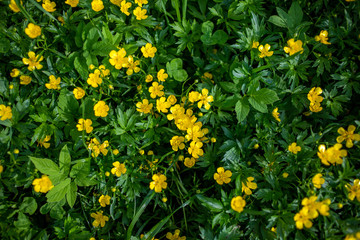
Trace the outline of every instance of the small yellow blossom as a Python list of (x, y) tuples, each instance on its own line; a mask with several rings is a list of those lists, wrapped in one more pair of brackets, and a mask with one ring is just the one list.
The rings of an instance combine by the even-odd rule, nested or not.
[(120, 7), (121, 6), (121, 2), (124, 0), (110, 0), (111, 3)]
[(100, 211), (96, 213), (91, 213), (91, 217), (93, 217), (95, 219), (92, 224), (93, 224), (94, 227), (98, 227), (100, 225), (102, 227), (104, 227), (106, 223), (106, 221), (109, 221), (109, 217), (104, 215), (103, 216), (103, 211)]
[(151, 99), (152, 98), (156, 98), (157, 96), (160, 97), (164, 96), (164, 91), (162, 91), (164, 87), (163, 85), (159, 85), (159, 83), (157, 82), (153, 82), (151, 87), (149, 87), (149, 91)]
[(85, 92), (82, 88), (78, 87), (76, 87), (73, 91), (73, 93), (76, 99), (81, 99), (85, 96)]
[[(357, 232), (352, 234), (350, 234), (346, 235), (345, 239), (343, 240), (360, 240), (360, 231)], [(352, 2), (356, 0), (354, 0), (345, 0), (348, 2)]]
[(34, 39), (35, 38), (41, 35), (41, 27), (36, 25), (32, 23), (29, 23), (26, 29), (25, 28), (25, 32), (29, 37)]
[(76, 126), (78, 129), (78, 131), (82, 131), (84, 130), (88, 133), (90, 133), (93, 129), (94, 128), (90, 125), (92, 125), (92, 121), (89, 119), (85, 119), (81, 118), (80, 120), (79, 118), (78, 124)]
[(121, 1), (120, 5), (120, 9), (122, 13), (126, 14), (128, 17), (130, 14), (131, 13), (127, 10), (132, 6), (132, 3), (128, 2), (125, 1), (127, 0), (122, 0), (124, 1)]
[(153, 107), (153, 105), (151, 102), (150, 105), (148, 99), (143, 99), (142, 102), (138, 102), (136, 105), (138, 113), (139, 112), (141, 112), (145, 114), (150, 113)]
[(102, 78), (100, 76), (101, 73), (100, 70), (97, 69), (93, 72), (95, 73), (90, 73), (88, 79), (87, 78), (87, 83), (93, 87), (96, 88), (102, 83)]
[(144, 155), (145, 153), (146, 152), (142, 149), (138, 151), (140, 152), (139, 153), (140, 155)]
[[(9, 6), (10, 9), (14, 12), (16, 13), (21, 11), (20, 10), (15, 1), (16, 0), (11, 0)], [(22, 4), (22, 1), (19, 2)]]
[(322, 30), (319, 35), (315, 36), (315, 41), (319, 41), (324, 44), (329, 45), (332, 43), (328, 42), (328, 32), (326, 30)]
[(125, 56), (126, 56), (126, 52), (124, 48), (122, 48), (118, 51), (112, 50), (109, 54), (110, 58), (109, 60), (110, 64), (116, 68), (117, 69), (121, 69), (122, 67), (126, 67), (128, 60)]
[(0, 167), (0, 174), (3, 172), (4, 168), (1, 164)]
[(14, 154), (19, 154), (19, 149), (14, 149)]
[(211, 140), (210, 138), (211, 142), (215, 143), (216, 142), (216, 138), (211, 138)]
[(22, 60), (25, 65), (29, 65), (28, 68), (29, 71), (33, 71), (35, 68), (39, 70), (43, 68), (43, 67), (44, 66), (39, 63), (43, 60), (43, 56), (35, 55), (35, 53), (31, 51), (28, 53), (29, 58), (23, 58)]
[(178, 151), (179, 149), (181, 150), (185, 148), (185, 143), (184, 145), (185, 138), (181, 136), (174, 136), (170, 141), (171, 146), (174, 151)]
[(313, 186), (319, 189), (321, 188), (321, 185), (325, 183), (325, 179), (324, 179), (322, 174), (320, 173), (316, 174), (312, 179), (312, 183), (315, 185)]
[(252, 48), (256, 48), (254, 49), (258, 48), (259, 44), (259, 42), (257, 41), (253, 41), (252, 46)]
[(113, 152), (114, 155), (118, 155), (119, 154), (119, 150), (118, 149), (114, 149)]
[(188, 149), (189, 154), (191, 154), (194, 158), (198, 158), (204, 154), (203, 150), (201, 148), (203, 147), (203, 143), (201, 142), (197, 142), (193, 141), (190, 143), (190, 147)]
[(286, 172), (284, 172), (282, 175), (283, 178), (286, 178), (290, 175)]
[(167, 185), (166, 180), (167, 180), (166, 176), (160, 173), (156, 174), (155, 173), (152, 177), (153, 182), (150, 182), (150, 188), (151, 190), (155, 189), (155, 192), (158, 193), (162, 191), (162, 189), (166, 189), (167, 187)]
[(200, 93), (196, 91), (191, 91), (189, 94), (189, 101), (193, 103), (199, 101), (200, 99)]
[(108, 115), (109, 107), (104, 101), (99, 101), (99, 102), (95, 104), (94, 108), (95, 114), (95, 116), (106, 117)]
[(320, 145), (318, 149), (319, 151), (317, 154), (323, 164), (328, 166), (331, 164), (335, 165), (336, 164), (342, 164), (343, 160), (342, 158), (346, 156), (347, 156), (347, 151), (343, 149), (340, 148), (342, 148), (342, 144), (338, 144), (338, 143), (331, 147), (328, 149), (327, 150), (324, 144)]
[(354, 132), (356, 129), (357, 128), (353, 125), (349, 125), (347, 131), (343, 128), (341, 126), (338, 130), (338, 134), (339, 132), (340, 136), (338, 136), (336, 140), (339, 143), (343, 143), (341, 142), (346, 141), (346, 147), (348, 148), (352, 148), (353, 146), (353, 141), (360, 141), (360, 134), (355, 134)]
[(209, 91), (207, 91), (209, 90), (205, 88), (203, 89), (202, 90), (201, 94), (199, 94), (199, 101), (197, 105), (198, 105), (198, 108), (201, 108), (204, 104), (205, 109), (208, 110), (210, 109), (210, 105), (209, 103), (214, 101), (213, 96), (208, 96)]
[(126, 72), (127, 75), (129, 76), (133, 74), (134, 72), (137, 73), (141, 70), (140, 69), (137, 65), (141, 64), (139, 60), (134, 61), (133, 56), (129, 55), (131, 56), (128, 56), (127, 61), (128, 59), (126, 66), (128, 68)]
[(43, 139), (38, 141), (40, 146), (42, 146), (46, 148), (46, 149), (50, 147), (50, 143), (47, 142), (51, 140), (51, 136), (49, 135), (45, 135), (47, 136)]
[(242, 192), (245, 192), (246, 195), (251, 195), (252, 193), (251, 189), (255, 190), (257, 188), (257, 184), (255, 182), (251, 182), (255, 179), (252, 177), (248, 177), (246, 183), (242, 182)]
[(142, 20), (147, 18), (148, 16), (146, 15), (147, 11), (146, 9), (142, 9), (141, 7), (137, 7), (134, 11), (133, 9), (133, 13), (136, 17), (136, 20)]
[(156, 52), (157, 52), (157, 48), (152, 46), (152, 44), (150, 43), (146, 43), (146, 45), (141, 48), (141, 52), (142, 52), (144, 57), (146, 58), (150, 57), (152, 58), (154, 57)]
[(149, 75), (146, 76), (145, 81), (145, 82), (149, 82), (153, 81), (153, 76), (149, 74)]
[(16, 68), (12, 69), (12, 71), (10, 72), (10, 76), (13, 78), (18, 77), (20, 73), (20, 71)]
[(97, 12), (98, 12), (104, 9), (103, 1), (101, 0), (94, 0), (91, 2), (92, 10), (93, 10)]
[(103, 196), (105, 195), (101, 195), (99, 199), (99, 202), (102, 207), (106, 207), (106, 205), (110, 205), (110, 201), (111, 197), (107, 195)]
[(159, 113), (161, 112), (166, 113), (168, 112), (168, 108), (172, 107), (170, 106), (172, 105), (168, 102), (167, 102), (165, 97), (161, 97), (161, 98), (156, 100), (156, 107)]
[(47, 175), (44, 175), (40, 178), (34, 179), (32, 183), (33, 186), (34, 184), (34, 191), (36, 192), (47, 193), (49, 191), (54, 187), (50, 179)]
[(267, 57), (265, 56), (269, 57), (273, 55), (273, 51), (269, 51), (271, 47), (269, 44), (265, 44), (265, 46), (261, 45), (258, 48), (258, 49), (260, 52), (260, 53), (259, 57), (262, 58)]
[(173, 234), (169, 232), (166, 234), (166, 238), (170, 240), (186, 240), (186, 236), (184, 236), (180, 237), (180, 230), (178, 229), (176, 230), (175, 230), (174, 234)]
[(56, 9), (55, 10), (56, 4), (55, 2), (51, 2), (50, 0), (43, 0), (43, 2), (42, 6), (46, 11), (50, 12), (54, 12)]
[(307, 228), (311, 228), (313, 224), (310, 220), (311, 219), (308, 214), (309, 210), (306, 208), (302, 208), (302, 210), (294, 216), (294, 220), (296, 223), (296, 227), (301, 230), (305, 226)]
[(147, 4), (148, 2), (148, 0), (135, 0), (135, 4), (138, 4), (139, 7), (142, 7), (143, 4)]
[(300, 150), (301, 152), (301, 147), (299, 146), (297, 146), (296, 142), (293, 142), (292, 144), (288, 146), (288, 150), (294, 154), (297, 154)]
[(110, 176), (110, 172), (106, 171), (105, 174), (105, 176), (109, 177)]
[(31, 83), (32, 79), (30, 76), (25, 75), (21, 75), (20, 78), (20, 84), (23, 85), (27, 85)]
[(168, 74), (166, 74), (164, 69), (160, 69), (158, 73), (157, 72), (157, 77), (159, 82), (166, 82), (164, 81), (168, 78)]
[(1, 116), (0, 120), (3, 121), (8, 120), (6, 119), (11, 119), (12, 117), (12, 110), (10, 106), (6, 106), (2, 104), (0, 106), (0, 118)]
[(345, 186), (349, 193), (348, 192), (348, 197), (350, 200), (354, 200), (356, 196), (357, 201), (359, 201), (360, 203), (360, 181), (359, 179), (355, 179), (353, 182), (353, 185), (348, 184)]
[(171, 106), (176, 104), (177, 100), (175, 96), (173, 95), (171, 95), (167, 98), (167, 102), (171, 104)]
[(223, 167), (219, 167), (218, 169), (217, 167), (217, 173), (214, 173), (214, 179), (219, 185), (223, 185), (223, 183), (224, 183), (228, 184), (231, 180), (232, 172), (230, 170), (226, 170), (226, 172)]
[(192, 157), (187, 157), (186, 159), (185, 157), (184, 164), (185, 166), (189, 168), (191, 168), (195, 165), (196, 161), (196, 159)]
[(54, 89), (55, 90), (60, 89), (60, 86), (59, 85), (61, 81), (61, 78), (60, 77), (56, 78), (54, 75), (50, 75), (52, 76), (49, 76), (49, 83), (47, 83), (45, 84), (46, 88), (50, 89)]
[(127, 170), (125, 166), (125, 164), (121, 163), (118, 161), (117, 161), (112, 164), (115, 167), (111, 169), (111, 173), (117, 176), (118, 177), (119, 177), (123, 174), (125, 174)]
[(240, 196), (238, 196), (233, 198), (232, 197), (231, 204), (231, 208), (235, 211), (239, 212), (240, 213), (242, 212), (246, 204), (245, 200)]
[(280, 113), (278, 112), (278, 108), (275, 108), (272, 112), (272, 116), (279, 122), (281, 122), (280, 117), (279, 119)]
[(288, 52), (290, 56), (298, 52), (303, 53), (303, 49), (302, 44), (303, 44), (301, 40), (294, 41), (294, 39), (291, 39), (287, 41), (287, 45), (288, 44), (285, 48), (284, 46), (284, 50), (287, 54)]
[(66, 4), (70, 5), (72, 7), (77, 7), (78, 3), (79, 5), (79, 0), (66, 0), (65, 3)]

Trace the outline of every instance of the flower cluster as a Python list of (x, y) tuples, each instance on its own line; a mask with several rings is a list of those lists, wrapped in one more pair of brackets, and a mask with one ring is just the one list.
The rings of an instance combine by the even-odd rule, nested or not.
[(118, 51), (112, 50), (109, 54), (110, 58), (109, 60), (110, 64), (116, 68), (117, 69), (128, 68), (126, 72), (126, 74), (130, 76), (131, 75), (134, 73), (138, 73), (140, 70), (141, 69), (137, 66), (141, 63), (140, 62), (139, 60), (134, 61), (134, 59), (132, 55), (128, 55), (130, 56), (126, 57), (126, 51), (124, 48), (120, 48)]
[(309, 92), (307, 96), (307, 97), (310, 102), (310, 111), (315, 112), (319, 112), (323, 109), (320, 104), (323, 100), (323, 97), (319, 95), (322, 94), (322, 89), (319, 87), (313, 87)]
[(315, 195), (316, 196), (312, 196), (309, 198), (304, 198), (302, 201), (303, 208), (294, 216), (294, 220), (296, 223), (296, 227), (299, 229), (303, 229), (304, 225), (307, 228), (311, 228), (313, 224), (311, 220), (316, 219), (319, 215), (320, 214), (323, 216), (328, 216), (330, 215), (329, 210), (329, 206), (331, 202), (329, 198), (321, 202), (317, 201), (318, 197)]
[(52, 189), (54, 187), (50, 179), (47, 175), (43, 175), (41, 178), (37, 178), (33, 180), (32, 185), (34, 185), (34, 191), (37, 192), (46, 193)]
[(93, 138), (88, 145), (88, 150), (89, 148), (92, 152), (92, 156), (95, 157), (96, 157), (101, 153), (105, 156), (107, 155), (108, 151), (107, 147), (109, 147), (109, 142), (107, 140), (100, 144), (100, 142), (95, 138)]

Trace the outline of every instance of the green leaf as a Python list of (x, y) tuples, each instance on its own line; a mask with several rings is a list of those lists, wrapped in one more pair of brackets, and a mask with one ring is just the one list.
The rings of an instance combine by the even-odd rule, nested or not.
[(31, 215), (34, 214), (37, 208), (37, 203), (35, 199), (31, 197), (25, 197), (20, 207), (20, 209), (23, 213), (27, 213)]
[(71, 168), (70, 175), (71, 178), (83, 177), (87, 177), (89, 175), (90, 169), (90, 160), (88, 159), (81, 159), (76, 161), (77, 163)]
[(237, 118), (239, 123), (244, 120), (247, 116), (250, 110), (249, 103), (248, 105), (248, 101), (245, 97), (237, 102), (235, 106), (235, 110), (237, 115)]
[(258, 91), (250, 95), (259, 102), (263, 102), (265, 104), (271, 104), (280, 99), (278, 97), (276, 93), (276, 92), (270, 89), (264, 88), (263, 88)]
[(112, 44), (106, 41), (100, 41), (102, 42), (97, 42), (93, 44), (91, 52), (92, 55), (96, 55), (104, 57), (108, 56), (109, 54), (112, 50), (116, 50), (116, 47)]
[(202, 205), (209, 209), (210, 210), (215, 212), (219, 212), (223, 210), (223, 206), (221, 202), (218, 200), (211, 198), (209, 198), (199, 194), (197, 194), (196, 197), (201, 201)]
[(57, 185), (46, 194), (47, 200), (49, 202), (57, 202), (62, 200), (63, 198), (64, 200), (65, 195), (70, 187), (71, 178), (68, 178), (64, 180), (64, 181)]
[(67, 145), (65, 145), (62, 149), (60, 153), (59, 160), (59, 165), (61, 170), (63, 170), (64, 175), (68, 175), (70, 169), (71, 157), (69, 151), (67, 147)]
[(28, 229), (31, 224), (31, 222), (25, 214), (21, 212), (19, 212), (18, 216), (18, 220), (14, 222), (15, 227), (19, 229)]
[(275, 16), (271, 16), (268, 21), (272, 23), (277, 26), (281, 27), (286, 28), (287, 26), (284, 20), (278, 16), (274, 15)]
[(181, 82), (185, 81), (188, 77), (188, 76), (187, 72), (183, 69), (179, 69), (181, 70), (176, 70), (173, 74), (174, 79)]
[(212, 35), (211, 40), (213, 42), (215, 43), (213, 44), (224, 44), (226, 43), (228, 39), (228, 35), (222, 30), (218, 30)]
[(234, 83), (230, 82), (221, 82), (219, 83), (222, 88), (226, 91), (231, 93), (235, 93), (239, 92), (239, 91)]
[(49, 175), (55, 175), (59, 174), (60, 169), (59, 168), (53, 161), (49, 159), (41, 158), (29, 157), (32, 162), (33, 162), (35, 166), (41, 173)]
[(77, 194), (77, 186), (75, 182), (71, 182), (70, 187), (68, 189), (66, 196), (67, 201), (70, 207), (73, 208), (74, 205), (76, 200)]
[(257, 110), (263, 113), (267, 113), (268, 110), (266, 104), (262, 102), (257, 100), (256, 98), (250, 97), (249, 100), (249, 102), (253, 108), (254, 107)]
[(86, 59), (81, 55), (79, 55), (75, 57), (74, 62), (74, 67), (76, 70), (80, 75), (83, 80), (86, 80), (88, 77), (88, 67), (86, 63)]
[(294, 2), (293, 2), (290, 8), (288, 14), (289, 12), (289, 17), (291, 18), (294, 25), (295, 26), (299, 25), (301, 22), (303, 17), (303, 13), (301, 8), (298, 2), (296, 1)]

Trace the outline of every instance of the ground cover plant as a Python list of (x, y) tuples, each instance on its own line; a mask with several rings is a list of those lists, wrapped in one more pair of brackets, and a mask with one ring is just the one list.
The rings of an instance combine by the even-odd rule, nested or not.
[(135, 240), (168, 239), (172, 240), (199, 239), (209, 240), (240, 239), (360, 239), (360, 81), (359, 64), (360, 60), (359, 1), (343, 0), (334, 1), (220, 0), (3, 0), (0, 4), (0, 150), (0, 239), (122, 239)]

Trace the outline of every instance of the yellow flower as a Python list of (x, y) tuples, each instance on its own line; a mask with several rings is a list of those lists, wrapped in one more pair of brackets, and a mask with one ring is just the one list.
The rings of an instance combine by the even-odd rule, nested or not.
[(82, 118), (80, 120), (79, 118), (78, 124), (76, 126), (78, 129), (78, 131), (82, 131), (84, 130), (88, 133), (90, 133), (93, 129), (94, 128), (90, 125), (92, 125), (92, 121), (90, 119), (86, 119), (86, 120)]
[(14, 149), (14, 154), (19, 154), (19, 149)]
[(140, 155), (144, 155), (145, 151), (142, 149), (140, 150), (139, 151)]
[(213, 96), (208, 96), (208, 91), (209, 93), (208, 89), (204, 88), (204, 90), (203, 88), (201, 94), (199, 94), (199, 100), (198, 105), (197, 103), (199, 110), (204, 104), (205, 109), (208, 110), (210, 109), (210, 105), (209, 103), (214, 101)]
[(288, 52), (290, 56), (296, 53), (301, 51), (301, 55), (303, 53), (303, 49), (302, 44), (303, 44), (301, 40), (297, 40), (295, 43), (294, 39), (291, 39), (287, 41), (287, 45), (288, 44), (285, 48), (284, 46), (284, 50), (287, 54)]
[(118, 161), (117, 161), (112, 164), (115, 167), (111, 169), (111, 173), (117, 176), (118, 177), (119, 177), (123, 174), (125, 174), (127, 170), (125, 166), (125, 164), (121, 163)]
[(108, 115), (109, 107), (104, 101), (99, 101), (99, 102), (95, 104), (94, 108), (95, 114), (95, 116), (106, 117)]
[(92, 10), (93, 10), (97, 12), (101, 11), (101, 9), (102, 11), (104, 7), (103, 2), (102, 0), (94, 0), (91, 2)]
[(35, 38), (41, 35), (41, 27), (36, 25), (32, 23), (29, 23), (26, 29), (25, 28), (25, 32), (29, 37), (34, 39)]
[(191, 91), (189, 94), (189, 101), (193, 103), (199, 101), (200, 99), (200, 93), (196, 91)]
[(323, 177), (324, 176), (320, 173), (316, 174), (312, 179), (312, 183), (315, 185), (313, 186), (319, 189), (321, 188), (321, 185), (325, 183), (325, 179), (321, 177)]
[(96, 138), (92, 138), (88, 146), (88, 150), (89, 148), (92, 152), (92, 156), (95, 157), (97, 157), (100, 153), (100, 152), (105, 156), (107, 155), (108, 151), (106, 148), (109, 146), (109, 142), (107, 140), (105, 141), (101, 144), (100, 143)]
[(252, 48), (258, 48), (259, 44), (259, 42), (257, 41), (253, 41), (252, 46)]
[(1, 116), (0, 120), (3, 121), (8, 120), (6, 119), (11, 119), (12, 117), (12, 110), (10, 106), (6, 106), (2, 104), (0, 106), (0, 118)]
[(211, 138), (210, 141), (214, 143), (217, 141), (216, 138)]
[(251, 182), (255, 179), (252, 177), (248, 177), (245, 185), (242, 181), (242, 192), (245, 192), (246, 195), (251, 195), (252, 193), (251, 189), (255, 189), (254, 190), (257, 188), (257, 184), (253, 182)]
[(166, 113), (168, 112), (168, 108), (172, 107), (170, 106), (172, 105), (168, 102), (167, 102), (165, 97), (161, 97), (161, 98), (156, 100), (156, 107), (159, 113), (161, 112)]
[(3, 171), (4, 167), (1, 165), (0, 166), (0, 175)]
[(40, 146), (42, 146), (46, 148), (46, 149), (50, 147), (50, 143), (47, 142), (51, 140), (51, 136), (49, 135), (45, 135), (47, 136), (43, 139), (38, 141)]
[(176, 97), (174, 95), (170, 95), (167, 100), (167, 102), (171, 104), (171, 105), (175, 105), (177, 101)]
[(47, 83), (45, 84), (46, 88), (51, 89), (60, 89), (60, 86), (59, 86), (61, 79), (60, 77), (56, 78), (54, 75), (50, 75), (52, 76), (49, 76), (49, 83)]
[(111, 0), (109, 1), (115, 5), (119, 6), (120, 8), (121, 4), (121, 2), (124, 0)]
[(10, 76), (14, 78), (18, 76), (19, 76), (20, 72), (18, 69), (15, 68), (11, 70), (13, 71), (10, 72)]
[(130, 15), (130, 12), (127, 10), (133, 5), (129, 2), (126, 2), (126, 0), (122, 0), (124, 1), (121, 1), (120, 6), (121, 13), (122, 12), (128, 16)]
[(96, 88), (102, 83), (102, 78), (100, 76), (101, 72), (97, 69), (93, 72), (95, 73), (90, 73), (88, 79), (87, 78), (87, 83), (93, 87)]
[(167, 180), (166, 176), (160, 173), (156, 174), (155, 173), (152, 177), (153, 182), (150, 182), (150, 188), (151, 190), (155, 189), (155, 192), (158, 193), (162, 191), (162, 189), (166, 189), (167, 187), (167, 185), (166, 180)]
[(168, 78), (168, 74), (166, 74), (164, 69), (160, 69), (158, 73), (157, 72), (157, 77), (160, 83), (162, 80), (162, 82), (166, 82), (164, 81)]
[(47, 175), (44, 175), (40, 178), (34, 179), (32, 183), (33, 186), (34, 184), (34, 191), (37, 192), (46, 193), (54, 187), (50, 179)]
[(141, 7), (137, 7), (134, 11), (133, 9), (133, 13), (136, 17), (136, 20), (142, 20), (147, 18), (148, 16), (146, 15), (147, 11), (146, 9), (141, 9)]
[(23, 85), (28, 85), (32, 80), (32, 78), (31, 77), (26, 75), (22, 75), (21, 77), (20, 75), (20, 84)]
[(99, 202), (102, 207), (106, 207), (106, 205), (110, 205), (110, 201), (111, 197), (107, 195), (106, 196), (102, 195), (101, 195), (99, 199)]
[(311, 102), (316, 102), (321, 103), (323, 101), (323, 97), (322, 96), (318, 96), (323, 92), (321, 88), (319, 87), (313, 87), (309, 92), (307, 96), (308, 100)]
[(173, 136), (171, 140), (170, 139), (170, 143), (172, 147), (172, 148), (174, 151), (178, 151), (179, 149), (181, 150), (185, 148), (185, 143), (184, 145), (185, 138), (181, 136)]
[(56, 9), (55, 10), (56, 4), (57, 3), (53, 2), (49, 1), (51, 0), (44, 0), (42, 6), (46, 11), (50, 12), (54, 12)]
[(296, 142), (293, 142), (290, 146), (289, 144), (288, 150), (294, 154), (297, 154), (297, 152), (301, 151), (301, 147), (299, 146), (297, 146)]
[(58, 20), (62, 23), (60, 24), (63, 25), (65, 24), (65, 21), (63, 17), (62, 16), (58, 16)]
[(203, 150), (201, 148), (203, 147), (203, 143), (201, 142), (197, 142), (193, 141), (190, 143), (190, 147), (188, 149), (189, 154), (191, 154), (194, 158), (198, 158), (204, 154)]
[(350, 200), (354, 200), (356, 196), (357, 201), (359, 201), (360, 203), (360, 181), (359, 179), (355, 179), (353, 182), (353, 185), (348, 184), (345, 186), (349, 193), (348, 192), (348, 197)]
[(100, 65), (98, 69), (99, 70), (101, 74), (100, 73), (101, 77), (105, 77), (109, 75), (110, 75), (110, 71), (109, 69), (105, 69), (107, 68), (103, 65)]
[(142, 52), (144, 57), (146, 58), (150, 57), (152, 58), (154, 57), (156, 52), (157, 52), (157, 48), (152, 46), (152, 44), (150, 43), (146, 43), (146, 45), (141, 48), (141, 52)]
[(118, 155), (119, 154), (119, 150), (118, 149), (114, 149), (113, 152), (114, 155)]
[(76, 87), (73, 91), (73, 93), (76, 99), (81, 99), (85, 96), (85, 92), (82, 88), (78, 87)]
[(145, 82), (149, 82), (153, 81), (153, 76), (149, 74), (149, 75), (146, 76), (145, 81)]
[(294, 216), (294, 220), (296, 223), (296, 227), (301, 230), (305, 226), (307, 228), (311, 228), (313, 224), (310, 220), (309, 216), (308, 215), (308, 209), (306, 208), (302, 208), (299, 213), (298, 213)]
[(162, 97), (164, 94), (164, 92), (162, 91), (164, 87), (163, 85), (159, 85), (159, 83), (157, 82), (153, 82), (151, 87), (149, 87), (149, 91), (151, 99), (152, 98), (156, 98), (157, 96)]
[(173, 235), (171, 232), (169, 232), (166, 234), (166, 238), (170, 240), (186, 240), (186, 236), (184, 236), (180, 237), (180, 230), (178, 229), (176, 230), (175, 231)]
[(349, 124), (347, 132), (344, 128), (340, 127), (338, 130), (338, 134), (339, 132), (340, 136), (338, 136), (336, 140), (339, 143), (343, 143), (341, 142), (346, 141), (346, 147), (348, 148), (352, 148), (353, 146), (353, 141), (360, 141), (360, 134), (354, 134), (354, 132), (356, 129), (357, 128), (353, 125), (350, 125)]
[(133, 74), (134, 72), (137, 73), (141, 70), (140, 69), (137, 65), (141, 64), (139, 60), (134, 61), (133, 56), (130, 55), (129, 57), (128, 55), (126, 67), (128, 68), (126, 72), (127, 75), (129, 76)]
[(25, 65), (29, 65), (28, 68), (29, 71), (33, 71), (35, 68), (38, 69), (38, 70), (44, 68), (42, 67), (44, 66), (39, 63), (43, 60), (43, 56), (35, 55), (35, 53), (31, 51), (28, 53), (29, 58), (23, 58), (22, 60)]
[(240, 196), (238, 196), (233, 198), (232, 197), (231, 204), (231, 208), (235, 211), (240, 212), (238, 213), (242, 212), (246, 204), (245, 200)]
[(70, 5), (72, 7), (77, 7), (78, 3), (79, 5), (79, 0), (66, 0), (65, 3), (66, 4)]
[(278, 113), (278, 108), (275, 108), (272, 112), (272, 116), (279, 122), (281, 122), (280, 117), (279, 119), (280, 113)]
[(346, 156), (347, 156), (347, 151), (343, 149), (341, 149), (342, 145), (337, 143), (332, 147), (331, 147), (328, 149), (327, 150), (324, 144), (320, 145), (318, 149), (319, 151), (317, 154), (323, 164), (328, 166), (331, 164), (335, 165), (336, 164), (342, 164), (343, 160), (342, 158)]
[(213, 80), (213, 75), (211, 73), (207, 72), (205, 72), (201, 78), (206, 80), (207, 79), (211, 80), (212, 78)]
[(185, 166), (189, 168), (191, 168), (195, 165), (196, 161), (196, 159), (192, 157), (191, 158), (187, 157), (186, 159), (185, 157), (184, 164)]
[(106, 221), (109, 221), (109, 217), (107, 216), (102, 215), (103, 211), (100, 211), (96, 213), (91, 213), (91, 217), (93, 217), (95, 219), (92, 224), (93, 224), (94, 227), (98, 227), (99, 225), (104, 228)]
[(110, 58), (109, 60), (110, 64), (116, 68), (117, 69), (121, 69), (122, 67), (126, 67), (128, 60), (125, 56), (126, 56), (126, 52), (124, 48), (122, 48), (118, 51), (112, 50), (109, 54)]
[(138, 102), (136, 105), (137, 109), (137, 111), (141, 112), (145, 114), (150, 113), (152, 109), (153, 105), (151, 102), (150, 105), (148, 99), (143, 99), (142, 102)]
[(314, 113), (319, 112), (323, 109), (321, 106), (319, 102), (310, 102), (310, 104), (309, 108), (311, 112), (316, 112)]
[(273, 51), (269, 51), (271, 47), (269, 44), (265, 44), (265, 46), (261, 45), (258, 48), (258, 49), (260, 52), (260, 53), (259, 57), (262, 58), (267, 57), (265, 56), (269, 57), (273, 55)]
[(148, 2), (148, 0), (135, 0), (135, 3), (139, 5), (141, 8), (143, 4), (147, 4)]
[(284, 172), (282, 175), (283, 178), (286, 178), (290, 175), (286, 172)]
[(189, 141), (191, 140), (196, 142), (200, 141), (200, 137), (201, 139), (204, 135), (204, 133), (202, 129), (201, 130), (202, 124), (201, 122), (197, 122), (196, 125), (194, 125), (188, 128), (187, 131), (187, 135), (184, 137)]
[[(14, 12), (16, 13), (21, 11), (20, 10), (15, 1), (16, 0), (11, 0), (9, 6), (10, 9)], [(22, 1), (19, 2), (22, 4)]]
[(223, 167), (219, 167), (218, 169), (217, 167), (217, 172), (216, 174), (215, 172), (213, 177), (216, 182), (220, 185), (224, 185), (222, 184), (224, 183), (228, 184), (231, 180), (232, 172), (230, 170), (226, 170), (226, 172)]
[(332, 43), (328, 42), (328, 32), (326, 30), (322, 30), (319, 35), (315, 36), (315, 41), (319, 41), (324, 44), (329, 45)]
[[(359, 232), (352, 234), (350, 234), (346, 235), (345, 239), (343, 240), (360, 240), (360, 230)], [(356, 0), (354, 0), (345, 0), (348, 2), (352, 2)]]

